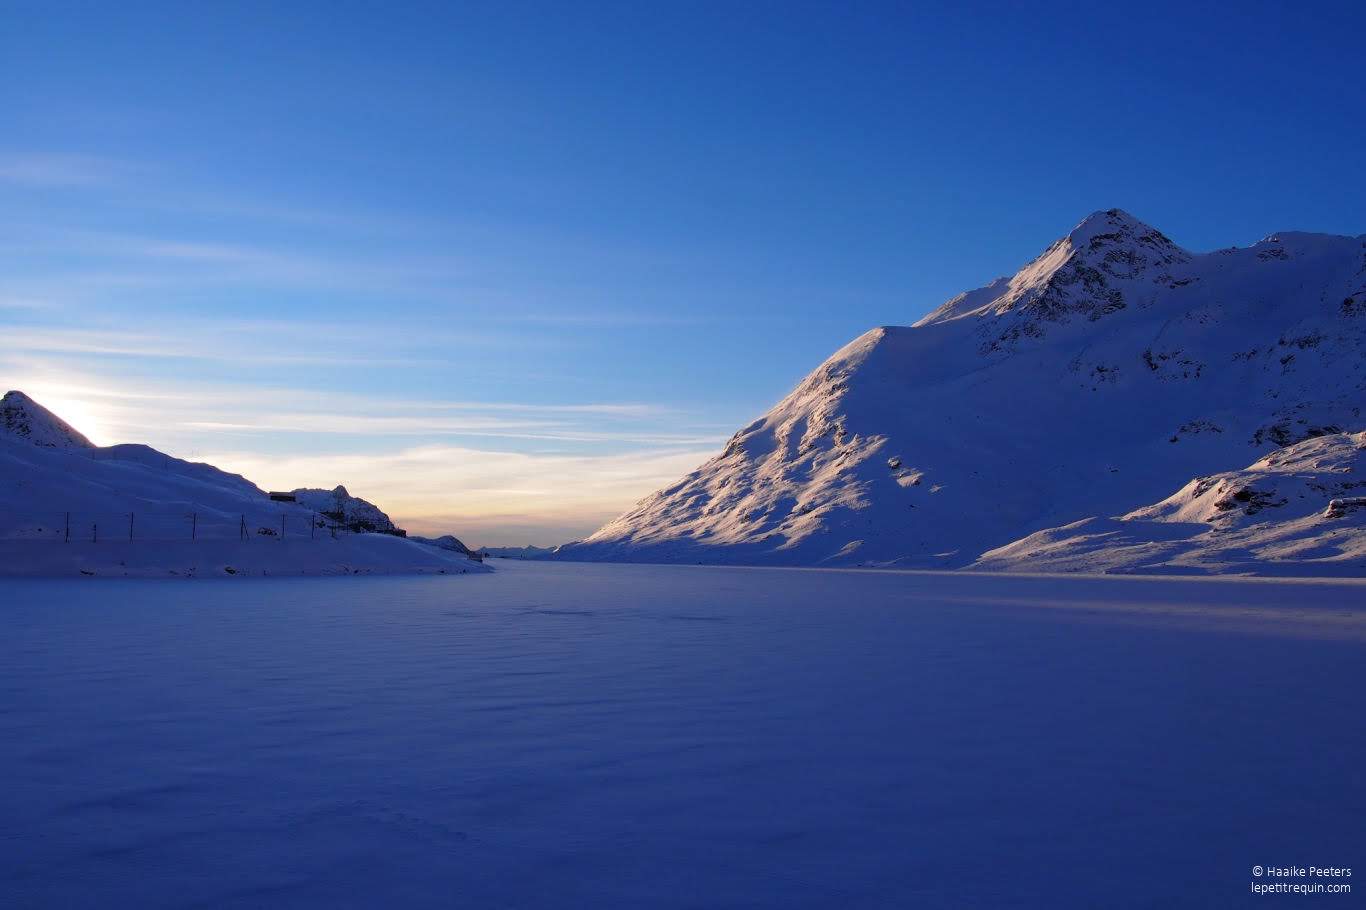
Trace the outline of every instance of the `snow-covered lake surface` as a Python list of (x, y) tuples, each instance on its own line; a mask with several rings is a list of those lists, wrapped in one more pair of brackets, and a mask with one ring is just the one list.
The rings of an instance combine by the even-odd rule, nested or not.
[[(497, 562), (498, 573), (479, 576), (270, 580), (0, 580), (0, 905), (19, 907), (1104, 907), (1242, 905), (1255, 864), (1366, 866), (1366, 588), (1359, 584), (1018, 577)], [(1324, 906), (1347, 906), (1354, 898), (1326, 894)]]

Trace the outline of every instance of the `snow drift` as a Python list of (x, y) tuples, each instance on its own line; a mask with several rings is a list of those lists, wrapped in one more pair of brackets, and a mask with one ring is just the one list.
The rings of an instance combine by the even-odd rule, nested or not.
[(1238, 468), (1277, 448), (1318, 436), (1362, 429), (1366, 382), (1366, 238), (1297, 233), (1273, 235), (1249, 247), (1195, 255), (1125, 212), (1095, 212), (1018, 273), (954, 298), (911, 327), (876, 327), (839, 350), (765, 415), (735, 434), (723, 452), (671, 486), (654, 493), (583, 541), (560, 547), (559, 558), (656, 562), (959, 567), (1033, 532), (1093, 516), (1121, 514), (1160, 498), (1188, 478)]

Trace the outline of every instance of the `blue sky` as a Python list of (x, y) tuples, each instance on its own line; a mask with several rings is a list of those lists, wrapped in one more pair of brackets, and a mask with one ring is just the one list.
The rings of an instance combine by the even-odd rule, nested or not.
[(361, 4), (5, 4), (0, 46), (0, 383), (30, 391), (106, 442), (141, 441), (243, 472), (267, 487), (345, 483), (417, 529), (454, 531), (477, 542), (551, 544), (580, 535), (705, 458), (846, 340), (877, 324), (908, 324), (951, 295), (1013, 271), (1092, 210), (1119, 205), (1196, 250), (1248, 243), (1279, 229), (1366, 232), (1361, 5), (619, 3)]

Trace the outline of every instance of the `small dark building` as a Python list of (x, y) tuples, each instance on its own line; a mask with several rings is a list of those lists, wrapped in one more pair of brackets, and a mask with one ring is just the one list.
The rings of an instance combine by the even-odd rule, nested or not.
[(272, 491), (268, 494), (271, 501), (284, 502), (296, 502), (297, 498), (294, 493)]

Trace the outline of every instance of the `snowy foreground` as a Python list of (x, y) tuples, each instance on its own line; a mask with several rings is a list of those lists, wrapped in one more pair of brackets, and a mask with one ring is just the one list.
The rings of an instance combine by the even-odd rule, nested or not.
[[(462, 577), (161, 581), (0, 579), (0, 775), (0, 905), (18, 907), (1203, 907), (1244, 905), (1254, 864), (1355, 866), (1360, 874), (1366, 799), (1366, 587), (1362, 583), (1049, 577), (505, 562), (498, 572)], [(1352, 906), (1352, 896), (1322, 895), (1323, 906)]]

